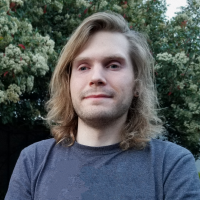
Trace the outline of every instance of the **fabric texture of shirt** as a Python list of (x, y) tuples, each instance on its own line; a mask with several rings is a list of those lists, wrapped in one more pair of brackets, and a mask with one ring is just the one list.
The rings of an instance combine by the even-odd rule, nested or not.
[(102, 147), (89, 147), (75, 142), (73, 146), (67, 147), (60, 144), (56, 144), (54, 139), (48, 139), (33, 144), (23, 150), (20, 155), (12, 175), (5, 200), (200, 200), (200, 183), (197, 172), (193, 155), (186, 149), (175, 144), (154, 139), (150, 141), (145, 149), (141, 150), (134, 150), (134, 149), (122, 151), (119, 146), (120, 143)]

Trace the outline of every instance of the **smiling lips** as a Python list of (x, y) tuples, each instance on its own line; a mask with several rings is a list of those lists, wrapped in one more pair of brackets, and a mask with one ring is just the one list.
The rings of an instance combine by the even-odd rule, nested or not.
[(91, 95), (84, 97), (84, 99), (95, 98), (110, 98), (112, 97), (104, 94), (100, 94), (98, 95)]

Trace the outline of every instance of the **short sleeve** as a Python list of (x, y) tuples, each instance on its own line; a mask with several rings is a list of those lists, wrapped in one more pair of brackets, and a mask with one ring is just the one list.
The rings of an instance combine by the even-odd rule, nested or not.
[(197, 171), (195, 165), (195, 161), (193, 156), (191, 153), (187, 152), (187, 154), (180, 154), (178, 157), (178, 152), (174, 152), (172, 153), (176, 156), (171, 157), (170, 163), (171, 163), (168, 167), (164, 176), (164, 200), (196, 200), (200, 199), (200, 180), (199, 180)]
[(7, 193), (5, 197), (5, 200), (31, 200), (31, 177), (31, 162), (28, 158), (25, 151), (23, 150), (20, 155), (18, 159), (12, 175), (10, 181)]

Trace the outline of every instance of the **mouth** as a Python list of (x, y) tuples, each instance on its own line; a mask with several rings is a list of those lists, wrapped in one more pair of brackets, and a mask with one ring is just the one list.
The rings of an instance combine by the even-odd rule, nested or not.
[(84, 99), (95, 98), (110, 98), (112, 97), (104, 94), (99, 94), (97, 95), (91, 95), (84, 97)]

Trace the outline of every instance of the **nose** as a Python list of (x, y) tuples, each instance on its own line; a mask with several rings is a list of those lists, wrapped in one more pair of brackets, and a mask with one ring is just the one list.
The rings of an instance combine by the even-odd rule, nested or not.
[(90, 86), (102, 86), (106, 85), (106, 82), (105, 71), (103, 67), (104, 66), (99, 65), (95, 65), (91, 71), (91, 73)]

